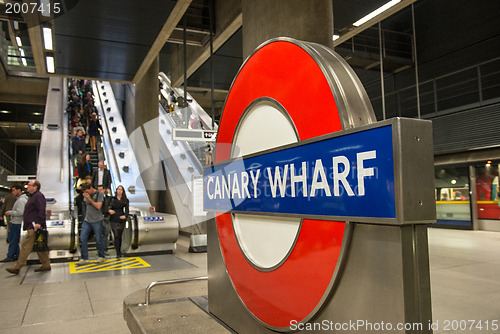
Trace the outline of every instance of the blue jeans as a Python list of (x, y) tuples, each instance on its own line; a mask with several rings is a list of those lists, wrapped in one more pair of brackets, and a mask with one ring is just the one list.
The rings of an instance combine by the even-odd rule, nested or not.
[(102, 235), (102, 221), (95, 222), (91, 223), (84, 221), (82, 225), (80, 237), (81, 245), (81, 258), (87, 260), (88, 260), (88, 238), (92, 230), (95, 236), (98, 252), (98, 257), (104, 258), (104, 241)]
[(17, 259), (19, 256), (20, 250), (19, 243), (20, 239), (21, 225), (23, 224), (13, 224), (11, 223), (7, 238), (9, 245), (8, 249), (7, 258), (12, 259)]

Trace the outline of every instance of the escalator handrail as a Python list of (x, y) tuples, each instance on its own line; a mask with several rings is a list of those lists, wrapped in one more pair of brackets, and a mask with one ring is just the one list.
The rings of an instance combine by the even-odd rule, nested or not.
[(132, 231), (132, 237), (131, 248), (133, 249), (137, 249), (139, 245), (139, 231), (137, 215), (135, 214), (131, 215), (129, 215), (128, 219), (131, 223)]

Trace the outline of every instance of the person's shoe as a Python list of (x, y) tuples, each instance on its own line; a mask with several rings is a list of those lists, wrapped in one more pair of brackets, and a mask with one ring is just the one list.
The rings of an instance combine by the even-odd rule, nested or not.
[(34, 272), (40, 272), (51, 271), (51, 267), (48, 267), (46, 268), (41, 267), (36, 269), (35, 268)]
[(96, 261), (94, 262), (99, 263), (101, 263), (105, 261), (106, 260), (102, 257), (98, 257)]
[(7, 257), (2, 260), (0, 260), (0, 262), (11, 262), (16, 260), (14, 259), (12, 259)]
[(18, 275), (20, 271), (20, 269), (12, 268), (6, 268), (6, 272), (7, 270), (8, 272), (13, 274)]
[(77, 263), (76, 261), (76, 265), (82, 265), (87, 264), (91, 261), (84, 259), (80, 259)]

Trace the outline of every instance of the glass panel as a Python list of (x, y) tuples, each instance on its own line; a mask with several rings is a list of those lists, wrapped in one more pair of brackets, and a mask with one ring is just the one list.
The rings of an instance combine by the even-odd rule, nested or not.
[(500, 209), (498, 201), (499, 181), (498, 175), (499, 167), (498, 162), (494, 163), (490, 161), (485, 164), (475, 166), (477, 178), (476, 182), (477, 196), (478, 219), (500, 220)]
[(435, 180), (436, 190), (435, 195), (436, 199), (437, 219), (437, 225), (441, 225), (459, 227), (472, 227), (470, 204), (470, 198), (468, 166), (448, 167), (442, 167), (440, 166), (435, 168)]

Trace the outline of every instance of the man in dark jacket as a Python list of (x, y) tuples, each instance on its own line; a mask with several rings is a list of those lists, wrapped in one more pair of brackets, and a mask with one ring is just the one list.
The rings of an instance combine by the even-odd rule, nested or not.
[(105, 192), (109, 194), (111, 192), (110, 187), (111, 189), (111, 176), (110, 172), (105, 166), (103, 161), (99, 161), (98, 163), (98, 167), (93, 169), (92, 178), (92, 185), (94, 189), (97, 189), (101, 184), (103, 187)]
[[(30, 196), (25, 206), (23, 218), (23, 230), (27, 231), (27, 235), (22, 245), (19, 257), (14, 267), (12, 268), (6, 268), (7, 271), (15, 275), (19, 274), (21, 267), (25, 264), (28, 257), (33, 248), (35, 241), (35, 231), (41, 228), (46, 229), (46, 200), (44, 195), (40, 191), (40, 182), (36, 180), (30, 180), (28, 184), (27, 190)], [(34, 270), (36, 272), (52, 270), (48, 251), (37, 252), (39, 259), (42, 264), (41, 267)]]
[(85, 152), (86, 145), (85, 140), (85, 135), (83, 130), (78, 130), (75, 136), (72, 140), (72, 145), (73, 159), (77, 161), (79, 160), (81, 155)]

